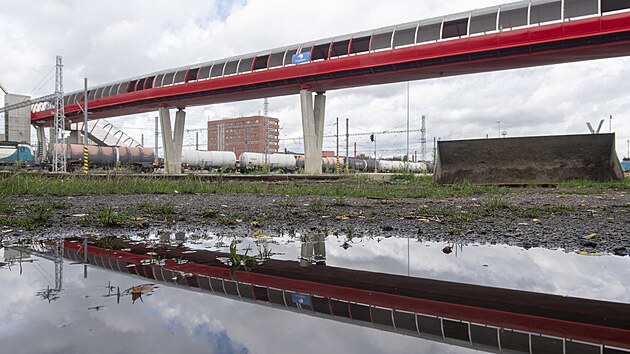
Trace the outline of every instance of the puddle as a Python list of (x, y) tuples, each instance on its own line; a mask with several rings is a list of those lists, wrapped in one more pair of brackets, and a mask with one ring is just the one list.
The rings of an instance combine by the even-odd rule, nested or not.
[[(301, 352), (395, 353), (499, 351), (534, 352), (567, 348), (582, 352), (602, 349), (597, 338), (584, 338), (580, 331), (599, 325), (597, 313), (589, 310), (618, 306), (625, 312), (630, 306), (630, 257), (609, 256), (533, 248), (528, 250), (504, 245), (451, 244), (400, 238), (329, 236), (324, 240), (299, 234), (274, 237), (260, 234), (236, 240), (208, 233), (164, 232), (132, 237), (118, 252), (89, 247), (91, 264), (84, 269), (81, 242), (65, 243), (63, 262), (46, 243), (32, 243), (40, 256), (5, 247), (0, 262), (0, 319), (0, 339), (8, 352), (165, 352), (170, 351), (240, 353), (276, 353), (299, 347)], [(240, 263), (237, 271), (227, 269), (235, 263), (229, 249), (232, 244), (243, 263), (245, 253), (257, 263), (248, 270)], [(557, 308), (550, 312), (535, 304), (557, 304)], [(611, 331), (611, 336), (630, 333), (627, 327)], [(522, 321), (532, 315), (545, 318), (540, 321)], [(165, 256), (164, 244), (178, 257)], [(621, 316), (617, 326), (627, 326), (628, 319)], [(135, 251), (144, 246), (142, 256)]]

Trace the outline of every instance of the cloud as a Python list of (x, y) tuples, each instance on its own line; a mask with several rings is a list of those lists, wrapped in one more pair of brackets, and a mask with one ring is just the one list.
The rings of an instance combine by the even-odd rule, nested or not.
[[(81, 89), (84, 76), (94, 85), (118, 80), (154, 71), (278, 47), (498, 4), (497, 0), (449, 1), (425, 0), (421, 2), (404, 0), (386, 2), (336, 1), (301, 2), (281, 0), (223, 1), (192, 0), (184, 3), (162, 0), (150, 2), (114, 0), (109, 2), (68, 0), (64, 1), (43, 0), (36, 2), (3, 2), (3, 11), (0, 15), (0, 42), (4, 48), (0, 60), (0, 81), (11, 92), (42, 95), (53, 91), (53, 78), (50, 74), (56, 54), (64, 57), (66, 91)], [(586, 122), (595, 124), (613, 114), (613, 128), (617, 133), (617, 145), (621, 154), (630, 135), (630, 125), (624, 117), (630, 115), (630, 67), (628, 58), (611, 59), (412, 82), (410, 96), (411, 128), (419, 129), (421, 115), (427, 116), (429, 141), (436, 137), (448, 139), (494, 137), (498, 135), (498, 120), (508, 136), (587, 133)], [(349, 117), (351, 133), (387, 130), (406, 125), (406, 83), (401, 83), (327, 92), (327, 127), (332, 130), (335, 117)], [(261, 100), (188, 109), (187, 128), (203, 128), (206, 120), (243, 115), (253, 115), (263, 110)], [(299, 97), (270, 98), (270, 112), (281, 119), (282, 138), (301, 136)], [(146, 145), (153, 145), (152, 125), (142, 124), (156, 114), (146, 114), (131, 118), (113, 118), (112, 122), (126, 129), (137, 141), (144, 133)], [(406, 148), (399, 134), (385, 134), (378, 138), (384, 155), (403, 154)], [(356, 142), (360, 152), (370, 153), (373, 149), (368, 138), (351, 137), (350, 145)], [(292, 150), (301, 149), (300, 141), (284, 140), (281, 145)], [(419, 150), (420, 133), (411, 133), (411, 150)], [(325, 149), (334, 149), (335, 138), (326, 138)], [(195, 142), (187, 138), (188, 145)]]

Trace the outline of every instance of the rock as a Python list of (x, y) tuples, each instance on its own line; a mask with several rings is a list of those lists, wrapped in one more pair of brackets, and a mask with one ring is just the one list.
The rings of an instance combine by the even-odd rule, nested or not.
[(621, 256), (625, 256), (629, 254), (627, 247), (620, 247), (613, 249), (612, 252), (614, 255)]
[(594, 248), (598, 246), (598, 243), (594, 241), (588, 240), (583, 240), (581, 243), (581, 245), (585, 247)]

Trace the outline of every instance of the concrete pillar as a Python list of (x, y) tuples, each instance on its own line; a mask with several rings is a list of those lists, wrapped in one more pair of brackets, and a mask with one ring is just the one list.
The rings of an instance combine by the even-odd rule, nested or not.
[(174, 158), (176, 158), (178, 166), (181, 166), (181, 159), (183, 146), (183, 142), (185, 123), (186, 112), (182, 109), (178, 109), (176, 115), (174, 135), (174, 139), (175, 143), (174, 148)]
[(168, 173), (169, 170), (169, 164), (170, 160), (169, 155), (171, 155), (172, 143), (172, 130), (170, 116), (170, 110), (166, 107), (160, 107), (159, 111), (160, 123), (160, 128), (162, 132), (162, 141), (164, 160), (164, 164)]
[[(31, 115), (30, 106), (26, 106), (21, 108), (9, 111), (5, 118), (5, 139), (9, 141), (26, 143), (31, 144), (31, 133), (30, 129), (31, 125)], [(5, 105), (10, 105), (19, 103), (30, 100), (30, 96), (11, 94), (5, 94), (4, 99)]]
[(37, 156), (39, 162), (45, 161), (47, 159), (48, 153), (48, 145), (45, 132), (45, 128), (42, 126), (36, 126), (35, 128), (36, 130), (38, 143)]
[(162, 133), (165, 167), (167, 173), (181, 173), (181, 158), (183, 143), (183, 138), (185, 123), (185, 111), (180, 108), (176, 114), (174, 135), (172, 129), (169, 109), (166, 107), (161, 107), (159, 110), (160, 122)]
[(77, 130), (71, 130), (68, 139), (68, 143), (71, 144), (80, 144), (82, 143), (82, 139), (80, 135), (81, 135), (79, 131)]
[(313, 104), (312, 92), (308, 90), (301, 90), (300, 95), (304, 141), (305, 165), (305, 172), (315, 174), (322, 174), (322, 156), (323, 136), (325, 116), (325, 104), (326, 98), (325, 94), (321, 92), (317, 93)]
[(326, 250), (325, 239), (326, 235), (322, 234), (318, 234), (314, 236), (313, 241), (313, 245), (314, 259), (316, 263), (325, 264), (326, 260)]
[(300, 266), (303, 268), (309, 268), (312, 266), (313, 256), (313, 243), (309, 235), (302, 235), (303, 239), (301, 243), (301, 247)]
[(321, 154), (323, 147), (324, 121), (325, 123), (325, 109), (326, 97), (324, 93), (318, 92), (315, 97), (314, 106), (314, 110), (315, 126), (317, 137), (317, 151), (319, 151), (319, 158), (321, 161)]

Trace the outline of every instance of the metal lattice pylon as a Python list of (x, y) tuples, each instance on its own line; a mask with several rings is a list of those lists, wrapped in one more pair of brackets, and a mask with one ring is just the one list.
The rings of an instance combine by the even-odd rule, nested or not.
[(64, 142), (65, 122), (65, 116), (63, 96), (63, 70), (62, 57), (57, 55), (56, 60), (56, 74), (55, 81), (54, 104), (54, 130), (53, 132), (54, 136), (52, 140), (54, 141), (53, 150), (53, 172), (66, 172), (66, 157), (65, 148), (59, 149), (59, 146), (65, 146)]
[(52, 253), (54, 258), (55, 270), (55, 290), (59, 292), (62, 290), (63, 282), (63, 266), (64, 244), (64, 238), (59, 238), (52, 242)]

